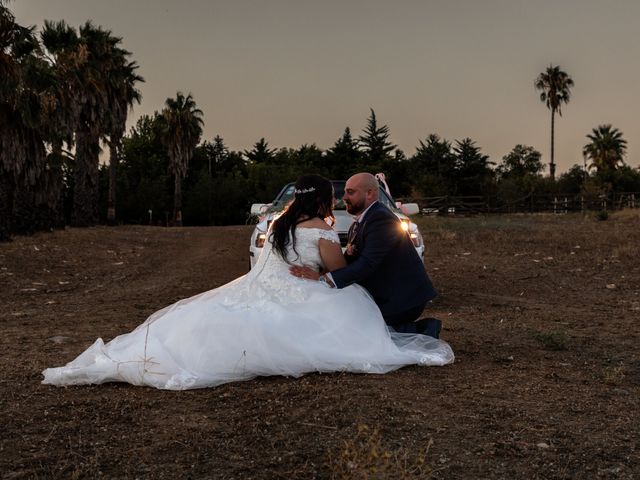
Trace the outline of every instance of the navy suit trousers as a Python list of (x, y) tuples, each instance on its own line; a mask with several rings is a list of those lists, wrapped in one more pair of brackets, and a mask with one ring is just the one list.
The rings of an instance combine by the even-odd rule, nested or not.
[(403, 333), (423, 333), (417, 331), (415, 322), (420, 316), (424, 310), (427, 302), (402, 312), (396, 314), (383, 316), (386, 324), (392, 327), (398, 332)]

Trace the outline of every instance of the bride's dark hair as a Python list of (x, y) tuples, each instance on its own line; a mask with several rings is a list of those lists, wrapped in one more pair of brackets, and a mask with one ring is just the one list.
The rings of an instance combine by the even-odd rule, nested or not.
[(330, 217), (333, 221), (333, 198), (334, 194), (332, 183), (327, 179), (319, 175), (307, 175), (299, 177), (295, 184), (294, 199), (279, 217), (273, 222), (270, 239), (274, 250), (287, 262), (287, 248), (290, 242), (295, 253), (296, 238), (295, 233), (296, 226), (303, 221), (315, 218), (325, 219)]

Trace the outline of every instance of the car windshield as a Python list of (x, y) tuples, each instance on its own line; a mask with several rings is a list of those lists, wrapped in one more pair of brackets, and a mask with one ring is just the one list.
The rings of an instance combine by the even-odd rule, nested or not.
[[(293, 184), (289, 184), (283, 188), (283, 189), (272, 204), (271, 209), (274, 210), (282, 210), (286, 205), (292, 201), (294, 193), (295, 185)], [(332, 181), (335, 193), (336, 203), (334, 210), (345, 210), (346, 208), (343, 199), (344, 193), (345, 181)], [(379, 201), (392, 210), (396, 209), (395, 204), (391, 198), (381, 186), (379, 193)]]

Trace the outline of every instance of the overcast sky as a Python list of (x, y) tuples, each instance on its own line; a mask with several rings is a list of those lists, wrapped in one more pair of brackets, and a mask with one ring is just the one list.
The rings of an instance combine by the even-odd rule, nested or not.
[(162, 109), (165, 99), (179, 91), (192, 93), (205, 118), (204, 139), (210, 140), (219, 133), (232, 150), (248, 149), (263, 136), (272, 147), (293, 147), (314, 143), (323, 149), (331, 147), (347, 125), (358, 136), (372, 107), (381, 123), (390, 126), (391, 140), (411, 156), (420, 140), (433, 132), (451, 141), (470, 136), (496, 163), (518, 143), (534, 146), (548, 163), (550, 146), (550, 115), (533, 86), (535, 77), (551, 63), (557, 64), (574, 78), (572, 99), (556, 122), (556, 161), (560, 172), (582, 161), (581, 151), (592, 128), (607, 122), (622, 131), (628, 143), (627, 164), (640, 165), (640, 134), (638, 82), (640, 69), (640, 3), (636, 0), (534, 0), (398, 0), (394, 1), (362, 0), (222, 0), (17, 0), (8, 4), (20, 23), (41, 27), (45, 19), (64, 20), (76, 28), (89, 19), (123, 38), (123, 47), (132, 52), (147, 83), (141, 85), (143, 100), (130, 116), (130, 125), (140, 116)]

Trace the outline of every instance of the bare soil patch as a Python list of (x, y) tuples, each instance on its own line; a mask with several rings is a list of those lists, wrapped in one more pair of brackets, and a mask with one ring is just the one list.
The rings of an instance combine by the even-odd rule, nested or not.
[[(326, 478), (346, 472), (365, 473), (364, 461), (377, 461), (370, 448), (407, 461), (426, 451), (421, 468), (399, 467), (397, 476), (380, 467), (378, 478), (409, 476), (449, 479), (483, 478), (500, 479), (637, 478), (640, 474), (640, 350), (639, 333), (640, 307), (639, 212), (622, 212), (601, 223), (590, 216), (510, 216), (419, 220), (427, 243), (426, 266), (440, 293), (429, 312), (445, 321), (443, 335), (457, 354), (456, 364), (441, 368), (408, 367), (387, 375), (315, 374), (296, 379), (272, 377), (196, 391), (170, 392), (119, 384), (63, 388), (40, 385), (42, 369), (67, 363), (99, 337), (108, 340), (135, 327), (151, 313), (179, 299), (222, 285), (247, 271), (250, 226), (170, 229), (137, 226), (72, 229), (19, 238), (0, 246), (0, 426), (0, 478)], [(378, 436), (360, 439), (375, 428)]]

